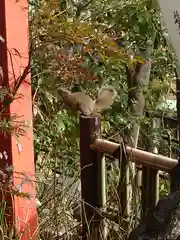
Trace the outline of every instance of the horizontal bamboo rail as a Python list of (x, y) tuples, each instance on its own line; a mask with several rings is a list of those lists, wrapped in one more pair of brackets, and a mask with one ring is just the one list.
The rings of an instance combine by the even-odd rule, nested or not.
[[(133, 161), (137, 162), (137, 163), (154, 169), (161, 170), (166, 172), (170, 172), (177, 164), (178, 163), (176, 159), (169, 158), (164, 156), (151, 153), (137, 149), (127, 146), (125, 147), (127, 156), (131, 157)], [(119, 158), (119, 153), (118, 149), (122, 146), (121, 145), (107, 140), (100, 139), (96, 139), (91, 146), (91, 149), (93, 149), (106, 154), (111, 155), (114, 157)]]

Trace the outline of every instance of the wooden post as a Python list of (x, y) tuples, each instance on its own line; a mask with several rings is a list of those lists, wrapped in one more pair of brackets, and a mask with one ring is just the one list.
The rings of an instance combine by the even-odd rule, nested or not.
[(130, 208), (129, 195), (130, 195), (129, 191), (130, 191), (128, 183), (130, 182), (130, 170), (129, 161), (130, 161), (127, 157), (124, 152), (124, 149), (122, 145), (120, 146), (121, 148), (122, 154), (120, 164), (120, 177), (118, 189), (118, 193), (120, 204), (121, 209), (120, 210), (120, 215), (125, 218), (129, 216), (130, 212)]
[(80, 115), (80, 151), (81, 173), (81, 180), (82, 202), (82, 210), (83, 232), (83, 239), (104, 239), (105, 230), (103, 221), (102, 217), (98, 212), (103, 209), (106, 199), (105, 184), (105, 160), (102, 153), (95, 150), (90, 149), (91, 145), (97, 137), (100, 137), (100, 127), (101, 129), (100, 120), (100, 115), (94, 116), (84, 116)]
[[(31, 93), (30, 76), (28, 75), (22, 82), (17, 91), (19, 98), (8, 105), (6, 113), (7, 117), (16, 115), (19, 119), (16, 119), (14, 124), (18, 129), (16, 120), (17, 121), (25, 126), (25, 134), (17, 139), (13, 134), (4, 136), (1, 132), (0, 139), (0, 153), (6, 153), (6, 157), (0, 160), (0, 168), (5, 169), (7, 165), (13, 166), (13, 183), (15, 187), (17, 186), (20, 192), (29, 194), (30, 198), (29, 200), (25, 197), (21, 197), (13, 196), (11, 199), (6, 196), (5, 200), (7, 204), (6, 210), (9, 215), (8, 222), (8, 226), (15, 225), (18, 236), (22, 240), (37, 239), (36, 233), (37, 229), (36, 203), (35, 192), (35, 181), (34, 158), (33, 145), (32, 122), (32, 108)], [(9, 86), (12, 92), (14, 87), (14, 83), (18, 81), (24, 70), (28, 65), (29, 61), (28, 38), (28, 7), (27, 0), (0, 0), (0, 14), (1, 18), (0, 23), (0, 34), (4, 40), (4, 42), (0, 41), (0, 66), (2, 67), (4, 76), (1, 80), (0, 84), (3, 86)]]
[(142, 216), (146, 214), (151, 208), (155, 207), (159, 199), (159, 174), (158, 170), (149, 168), (147, 167), (142, 167)]
[[(155, 207), (159, 199), (159, 171), (156, 169), (150, 168), (143, 166), (142, 169), (142, 212), (141, 210), (142, 216), (146, 214), (149, 210)], [(151, 152), (158, 154), (158, 150), (156, 146), (155, 148), (156, 139), (148, 139), (148, 151)], [(152, 131), (154, 131), (158, 126), (159, 128), (160, 124), (159, 119), (154, 118), (153, 120), (152, 118)]]
[(171, 170), (170, 175), (170, 192), (171, 194), (175, 192), (180, 190), (180, 162), (177, 161), (177, 165)]

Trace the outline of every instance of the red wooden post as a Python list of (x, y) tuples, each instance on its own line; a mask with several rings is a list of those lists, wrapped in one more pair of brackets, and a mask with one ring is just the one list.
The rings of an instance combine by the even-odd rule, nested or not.
[[(7, 203), (8, 213), (11, 213), (9, 219), (12, 224), (14, 221), (20, 239), (36, 239), (37, 221), (35, 191), (35, 179), (34, 158), (33, 145), (32, 122), (32, 104), (31, 95), (30, 76), (28, 76), (22, 84), (17, 92), (22, 96), (18, 99), (13, 101), (8, 108), (8, 113), (11, 115), (15, 114), (19, 116), (18, 121), (22, 121), (29, 126), (25, 130), (27, 135), (21, 136), (18, 140), (13, 136), (0, 136), (0, 152), (7, 152), (8, 158), (1, 159), (0, 164), (0, 169), (4, 169), (7, 163), (9, 165), (13, 165), (14, 169), (13, 174), (13, 182), (15, 186), (21, 184), (23, 176), (25, 176), (31, 180), (23, 183), (21, 192), (26, 192), (31, 194), (30, 201), (26, 198), (20, 197), (6, 198)], [(4, 74), (3, 83), (1, 80), (1, 84), (11, 86), (16, 78), (22, 74), (23, 70), (28, 64), (29, 59), (28, 46), (28, 5), (27, 0), (0, 0), (0, 35), (4, 38), (5, 42), (3, 44), (0, 40), (0, 66), (2, 66)]]

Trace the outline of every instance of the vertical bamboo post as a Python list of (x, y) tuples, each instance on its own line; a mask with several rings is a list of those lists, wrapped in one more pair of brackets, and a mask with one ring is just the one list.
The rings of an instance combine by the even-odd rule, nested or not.
[[(159, 199), (159, 171), (157, 170), (146, 167), (142, 167), (142, 216), (148, 212), (148, 210), (149, 210), (155, 207)], [(149, 139), (149, 145), (148, 149), (149, 151), (154, 153), (158, 153), (158, 150), (155, 146), (154, 148), (155, 140), (157, 139)], [(159, 120), (157, 119), (153, 119), (152, 122), (152, 129), (154, 129), (158, 126), (160, 125)]]
[(130, 182), (130, 176), (129, 178), (130, 172), (129, 160), (126, 156), (124, 152), (124, 148), (121, 146), (122, 155), (120, 161), (120, 179), (118, 189), (118, 193), (121, 206), (120, 213), (121, 216), (125, 218), (126, 217), (128, 217), (130, 213), (130, 209), (129, 198), (130, 194), (129, 191), (130, 191), (128, 183)]
[(104, 223), (103, 219), (99, 212), (104, 206), (106, 200), (105, 183), (105, 160), (102, 153), (100, 153), (95, 150), (91, 150), (90, 147), (93, 142), (96, 138), (100, 137), (101, 121), (99, 115), (92, 116), (88, 116), (80, 115), (80, 152), (81, 174), (82, 208), (83, 235), (82, 238), (85, 239), (104, 239), (105, 230)]
[(173, 193), (179, 190), (180, 190), (180, 161), (177, 161), (177, 166), (173, 168), (171, 172), (170, 173), (170, 193)]
[(151, 208), (155, 207), (159, 199), (159, 174), (158, 170), (153, 169), (145, 167), (143, 167), (142, 170), (142, 215), (146, 214)]

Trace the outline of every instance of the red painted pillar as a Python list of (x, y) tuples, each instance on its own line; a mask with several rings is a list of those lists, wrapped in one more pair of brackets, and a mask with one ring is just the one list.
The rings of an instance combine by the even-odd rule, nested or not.
[[(13, 223), (11, 220), (15, 221), (16, 228), (21, 239), (36, 239), (37, 224), (35, 190), (35, 180), (34, 159), (33, 144), (32, 121), (32, 104), (31, 95), (30, 76), (28, 75), (18, 90), (18, 94), (19, 98), (11, 103), (8, 108), (8, 112), (9, 116), (16, 115), (19, 117), (15, 120), (27, 126), (23, 129), (27, 132), (25, 135), (19, 137), (19, 139), (12, 135), (5, 136), (1, 134), (0, 139), (0, 152), (3, 153), (3, 152), (7, 153), (8, 158), (4, 157), (0, 161), (0, 169), (4, 169), (8, 163), (8, 165), (13, 165), (14, 168), (13, 173), (13, 182), (14, 186), (23, 185), (19, 190), (26, 193), (30, 193), (30, 200), (23, 197), (14, 197), (6, 198), (10, 222)], [(2, 66), (4, 74), (3, 81), (0, 78), (0, 85), (9, 85), (12, 90), (15, 79), (17, 80), (19, 76), (21, 76), (24, 69), (28, 64), (29, 59), (28, 46), (28, 13), (27, 6), (28, 8), (27, 0), (0, 0), (0, 35), (4, 38), (5, 42), (4, 43), (0, 41), (0, 66)]]

